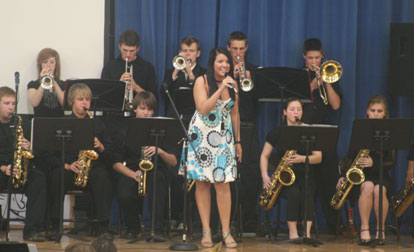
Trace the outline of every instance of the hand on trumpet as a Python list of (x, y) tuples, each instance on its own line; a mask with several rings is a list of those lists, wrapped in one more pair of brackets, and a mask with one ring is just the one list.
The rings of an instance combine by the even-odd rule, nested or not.
[(138, 85), (134, 80), (132, 77), (131, 73), (127, 72), (125, 72), (121, 75), (120, 80), (121, 81), (122, 81), (126, 83), (128, 90), (131, 88), (131, 79), (132, 81), (132, 89), (135, 90), (137, 89)]

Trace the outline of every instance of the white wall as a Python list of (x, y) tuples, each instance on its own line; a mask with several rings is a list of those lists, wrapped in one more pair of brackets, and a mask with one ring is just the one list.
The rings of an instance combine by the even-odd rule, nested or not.
[(44, 48), (49, 47), (58, 51), (61, 59), (61, 76), (63, 80), (71, 78), (98, 78), (102, 69), (104, 50), (104, 0), (0, 0), (0, 86), (8, 86), (14, 89), (14, 74), (16, 70), (20, 72), (19, 102), (18, 109), (18, 114), (33, 113), (33, 109), (28, 100), (27, 91), (28, 81), (37, 79), (36, 58), (39, 51)]

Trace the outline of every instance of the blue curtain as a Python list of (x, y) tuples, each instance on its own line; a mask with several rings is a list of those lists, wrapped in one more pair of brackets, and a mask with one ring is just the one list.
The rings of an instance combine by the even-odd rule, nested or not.
[[(338, 146), (338, 153), (341, 158), (347, 150), (351, 133), (352, 123), (355, 118), (363, 118), (368, 98), (377, 93), (386, 95), (389, 99), (391, 118), (414, 117), (414, 99), (410, 97), (391, 97), (387, 95), (389, 87), (389, 46), (390, 23), (414, 22), (414, 1), (406, 0), (265, 0), (117, 0), (115, 12), (116, 39), (125, 29), (135, 29), (142, 38), (139, 54), (155, 66), (158, 86), (162, 82), (166, 70), (172, 67), (171, 60), (177, 53), (181, 39), (189, 35), (195, 36), (201, 43), (201, 56), (198, 64), (206, 66), (210, 49), (217, 46), (224, 47), (228, 36), (232, 31), (241, 30), (249, 37), (248, 61), (254, 64), (267, 67), (273, 66), (302, 67), (304, 62), (301, 52), (301, 45), (306, 38), (316, 37), (322, 40), (327, 59), (335, 59), (343, 65), (344, 73), (340, 83), (343, 93), (342, 108), (333, 115), (332, 123), (339, 125), (341, 130)], [(257, 127), (262, 144), (268, 131), (279, 122), (278, 104), (261, 103), (257, 112)], [(398, 151), (397, 167), (392, 172), (396, 191), (403, 185), (407, 166), (407, 151)], [(403, 217), (412, 220), (411, 207)], [(164, 113), (161, 95), (159, 115)], [(115, 48), (117, 55), (119, 50)]]

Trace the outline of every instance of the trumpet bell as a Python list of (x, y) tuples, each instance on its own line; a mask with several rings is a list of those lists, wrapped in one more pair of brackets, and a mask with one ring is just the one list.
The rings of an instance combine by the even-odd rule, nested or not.
[(173, 64), (174, 68), (179, 69), (177, 70), (181, 70), (185, 68), (186, 66), (186, 59), (182, 56), (178, 55), (173, 58)]
[(54, 79), (52, 75), (48, 74), (49, 75), (46, 75), (42, 77), (41, 76), (40, 85), (45, 89), (51, 89), (53, 87)]
[(240, 89), (244, 91), (244, 92), (248, 92), (252, 90), (254, 86), (252, 81), (248, 78), (245, 78), (240, 81)]
[(337, 81), (341, 78), (343, 71), (341, 64), (339, 62), (332, 60), (328, 60), (330, 61), (326, 61), (321, 65), (320, 70), (320, 74), (323, 81), (329, 83), (333, 83)]

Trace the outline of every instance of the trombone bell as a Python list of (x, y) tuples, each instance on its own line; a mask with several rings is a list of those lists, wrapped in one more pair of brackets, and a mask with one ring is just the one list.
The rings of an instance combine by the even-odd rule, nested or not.
[(339, 62), (332, 60), (328, 60), (330, 61), (326, 61), (321, 65), (320, 70), (320, 75), (323, 81), (328, 83), (332, 83), (336, 82), (341, 78), (343, 71), (341, 64)]

